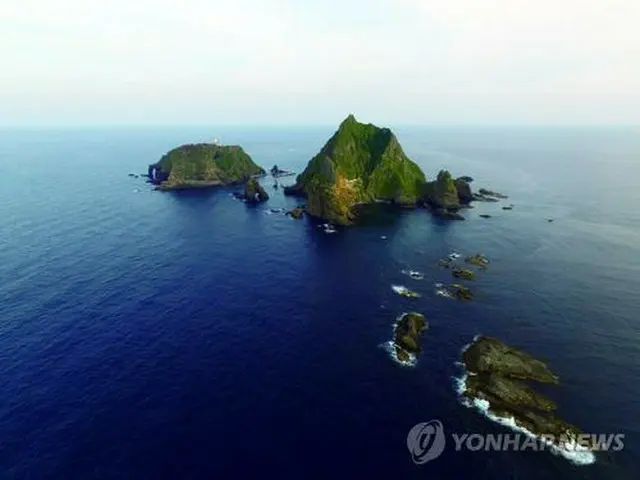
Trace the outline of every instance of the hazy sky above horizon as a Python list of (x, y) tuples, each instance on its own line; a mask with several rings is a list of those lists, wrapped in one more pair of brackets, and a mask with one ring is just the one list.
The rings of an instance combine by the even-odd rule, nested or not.
[(0, 4), (0, 53), (4, 66), (0, 78), (0, 125), (170, 124), (334, 124), (353, 111), (361, 120), (387, 124), (640, 124), (640, 3), (636, 0), (265, 0), (3, 0)]

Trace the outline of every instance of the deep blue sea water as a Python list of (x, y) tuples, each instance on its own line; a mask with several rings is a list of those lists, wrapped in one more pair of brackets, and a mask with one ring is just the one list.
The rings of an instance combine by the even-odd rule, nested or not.
[[(179, 144), (213, 139), (242, 144), (259, 164), (301, 170), (334, 128), (181, 128), (0, 130), (0, 479), (176, 478), (509, 478), (640, 479), (640, 326), (638, 319), (640, 280), (640, 129), (396, 128), (406, 152), (432, 177), (442, 167), (476, 178), (475, 185), (508, 192), (514, 211), (503, 211), (500, 204), (478, 204), (465, 222), (438, 222), (421, 210), (401, 212), (391, 222), (325, 234), (311, 223), (265, 213), (270, 207), (293, 206), (298, 202), (273, 190), (269, 203), (252, 209), (230, 197), (230, 189), (173, 193), (157, 192), (128, 172), (141, 173), (164, 152)], [(565, 419), (592, 433), (625, 433), (624, 451), (598, 454), (593, 465), (576, 466), (564, 458), (541, 452), (457, 452), (448, 447), (440, 458), (422, 466), (412, 464), (405, 436), (414, 424), (438, 418), (448, 433), (503, 432), (508, 430), (460, 404), (453, 386), (461, 348), (479, 333), (495, 335), (544, 359), (561, 377), (561, 385), (549, 390)], [(490, 269), (476, 281), (477, 300), (465, 304), (435, 295), (434, 283), (450, 280), (448, 271), (437, 269), (437, 259), (454, 250), (464, 253), (484, 252), (493, 260)], [(431, 326), (423, 339), (424, 353), (415, 368), (402, 368), (379, 346), (391, 338), (395, 317), (408, 309), (424, 312)], [(424, 294), (418, 301), (394, 296), (391, 284), (404, 284)], [(424, 281), (415, 281), (401, 274), (403, 267), (425, 271)]]

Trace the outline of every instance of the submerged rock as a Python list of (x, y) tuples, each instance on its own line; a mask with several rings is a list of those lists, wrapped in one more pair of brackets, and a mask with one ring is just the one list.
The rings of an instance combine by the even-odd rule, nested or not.
[(484, 202), (499, 202), (499, 199), (494, 197), (486, 196), (482, 194), (477, 193), (473, 193), (473, 201)]
[(524, 351), (508, 346), (496, 338), (480, 336), (462, 353), (462, 361), (468, 373), (462, 394), (472, 400), (480, 400), (488, 402), (490, 412), (502, 418), (512, 418), (518, 426), (528, 430), (537, 436), (552, 435), (557, 445), (563, 438), (567, 441), (575, 440), (582, 430), (549, 413), (557, 409), (555, 402), (532, 389), (526, 382), (558, 384), (560, 379), (541, 361), (536, 359)]
[(474, 280), (475, 278), (475, 272), (471, 270), (467, 269), (459, 268), (454, 268), (452, 271), (452, 275), (457, 278), (461, 278), (467, 280)]
[(444, 257), (439, 260), (438, 265), (445, 268), (451, 268), (453, 264), (454, 260), (450, 257)]
[(465, 258), (465, 262), (472, 265), (484, 268), (488, 267), (489, 263), (489, 259), (485, 256), (480, 254), (474, 254), (476, 255), (472, 255)]
[(487, 197), (491, 197), (501, 199), (506, 199), (509, 197), (508, 196), (498, 192), (489, 190), (484, 188), (482, 188), (477, 192), (481, 195)]
[(264, 202), (268, 200), (269, 196), (265, 190), (256, 179), (250, 179), (246, 184), (244, 190), (244, 197), (246, 202), (252, 204), (256, 204)]
[(462, 284), (456, 283), (448, 286), (447, 290), (451, 296), (459, 300), (470, 300), (474, 298), (472, 291), (466, 286)]
[(397, 294), (403, 296), (407, 298), (420, 298), (422, 295), (419, 293), (411, 290), (404, 286), (392, 285), (392, 290)]
[(409, 362), (422, 352), (420, 337), (421, 333), (428, 328), (428, 324), (422, 314), (414, 312), (402, 314), (398, 320), (394, 332), (394, 337), (393, 342), (397, 359), (403, 362)]
[(406, 275), (407, 275), (416, 280), (423, 280), (425, 275), (421, 272), (414, 270), (409, 269), (405, 269), (401, 272)]
[(433, 214), (438, 217), (444, 219), (451, 220), (464, 221), (465, 217), (459, 213), (457, 211), (443, 208), (438, 208), (440, 209), (433, 210)]
[(290, 216), (295, 219), (302, 219), (304, 216), (305, 211), (305, 207), (304, 206), (300, 206), (291, 210), (286, 213), (289, 217)]

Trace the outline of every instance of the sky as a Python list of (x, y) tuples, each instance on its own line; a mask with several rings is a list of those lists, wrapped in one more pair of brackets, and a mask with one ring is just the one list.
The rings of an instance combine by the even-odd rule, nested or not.
[(136, 0), (0, 0), (0, 125), (224, 125), (294, 125), (335, 124), (352, 111), (361, 120), (385, 124), (422, 125), (579, 125), (640, 124), (640, 1), (634, 0)]

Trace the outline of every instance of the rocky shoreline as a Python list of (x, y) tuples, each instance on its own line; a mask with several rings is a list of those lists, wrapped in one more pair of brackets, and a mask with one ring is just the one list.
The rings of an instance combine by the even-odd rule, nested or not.
[(392, 343), (393, 353), (398, 362), (408, 366), (415, 365), (417, 358), (422, 352), (422, 348), (420, 338), (423, 332), (429, 328), (429, 326), (425, 319), (424, 315), (416, 312), (402, 313), (398, 318), (394, 326), (394, 330)]
[[(574, 452), (580, 441), (581, 429), (565, 421), (554, 413), (559, 408), (554, 401), (532, 388), (531, 384), (559, 385), (559, 377), (543, 362), (523, 351), (507, 345), (496, 338), (478, 335), (461, 353), (461, 362), (466, 372), (460, 383), (458, 392), (464, 400), (466, 407), (474, 405), (502, 423), (509, 424), (530, 434), (540, 440), (548, 442), (561, 451)], [(582, 447), (582, 452), (592, 457), (591, 446)]]

